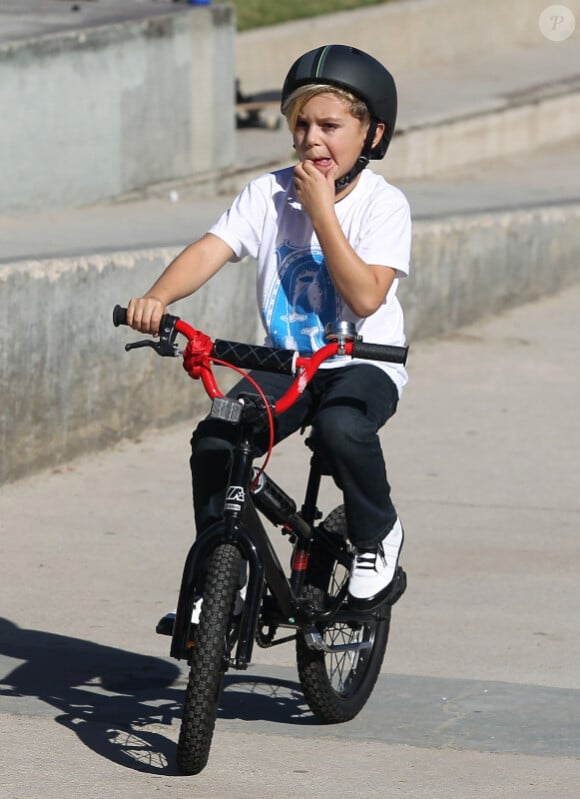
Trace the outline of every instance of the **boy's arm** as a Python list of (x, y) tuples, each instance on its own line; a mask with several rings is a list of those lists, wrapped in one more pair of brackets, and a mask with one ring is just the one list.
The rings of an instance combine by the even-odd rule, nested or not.
[(294, 178), (299, 198), (310, 218), (324, 255), (327, 268), (337, 290), (355, 314), (363, 318), (369, 316), (377, 310), (383, 302), (396, 276), (396, 269), (385, 266), (368, 264), (357, 255), (341, 228), (334, 209), (335, 195), (333, 174), (323, 175), (309, 162), (305, 161), (295, 167)]
[(313, 225), (323, 252), (327, 268), (336, 289), (356, 315), (363, 318), (370, 316), (381, 306), (396, 276), (395, 268), (369, 264), (359, 257), (347, 239), (339, 224), (333, 207), (326, 214), (322, 213)]
[(220, 238), (212, 234), (208, 233), (181, 252), (169, 265), (158, 279), (143, 297), (131, 299), (128, 304), (127, 323), (142, 333), (157, 334), (162, 316), (167, 312), (167, 306), (195, 292), (225, 265), (234, 254), (231, 248)]

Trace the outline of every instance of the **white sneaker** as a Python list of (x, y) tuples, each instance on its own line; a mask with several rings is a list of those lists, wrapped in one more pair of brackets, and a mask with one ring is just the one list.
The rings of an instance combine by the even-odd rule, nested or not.
[(398, 517), (396, 522), (385, 538), (373, 549), (359, 549), (354, 559), (348, 586), (349, 603), (352, 607), (360, 609), (371, 609), (382, 603), (387, 597), (391, 589), (404, 539), (403, 529)]

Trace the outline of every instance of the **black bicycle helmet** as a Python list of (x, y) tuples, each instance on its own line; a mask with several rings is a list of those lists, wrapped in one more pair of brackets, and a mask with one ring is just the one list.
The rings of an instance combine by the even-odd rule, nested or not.
[[(375, 58), (356, 48), (343, 45), (327, 45), (312, 50), (299, 57), (290, 68), (283, 85), (281, 100), (282, 108), (293, 92), (302, 86), (311, 84), (335, 86), (346, 90), (364, 101), (374, 122), (381, 122), (385, 124), (385, 131), (379, 144), (363, 155), (367, 158), (381, 160), (386, 152), (394, 131), (397, 112), (397, 93), (394, 79), (390, 72)], [(371, 143), (374, 137), (375, 125), (372, 125)]]

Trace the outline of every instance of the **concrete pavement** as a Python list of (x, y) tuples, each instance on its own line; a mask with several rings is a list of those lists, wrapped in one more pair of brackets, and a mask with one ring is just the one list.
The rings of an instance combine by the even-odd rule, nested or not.
[(167, 14), (173, 8), (173, 0), (126, 0), (122, 5), (116, 0), (99, 0), (95, 2), (81, 0), (68, 2), (64, 0), (60, 2), (41, 0), (2, 0), (0, 11), (1, 24), (0, 29), (0, 42), (10, 42), (47, 36), (64, 31), (95, 27), (101, 25)]
[[(580, 785), (580, 643), (578, 637), (580, 548), (577, 479), (580, 444), (578, 358), (580, 288), (575, 288), (443, 337), (414, 345), (409, 362), (411, 381), (399, 411), (384, 433), (391, 478), (407, 532), (404, 554), (410, 589), (395, 610), (389, 649), (375, 694), (357, 720), (339, 727), (317, 727), (303, 704), (290, 646), (258, 651), (257, 664), (245, 673), (228, 674), (209, 766), (198, 778), (178, 778), (173, 763), (184, 675), (167, 657), (168, 641), (152, 633), (157, 616), (174, 604), (181, 564), (191, 536), (187, 458), (189, 422), (3, 487), (0, 491), (0, 550), (3, 574), (0, 584), (0, 725), (5, 743), (0, 756), (0, 794), (5, 798), (115, 795), (139, 799), (162, 793), (177, 797), (288, 797), (304, 793), (323, 799), (353, 797), (457, 798), (576, 799)], [(297, 437), (274, 453), (271, 472), (298, 495), (304, 481), (304, 450)], [(328, 507), (337, 500), (330, 485), (323, 496)]]

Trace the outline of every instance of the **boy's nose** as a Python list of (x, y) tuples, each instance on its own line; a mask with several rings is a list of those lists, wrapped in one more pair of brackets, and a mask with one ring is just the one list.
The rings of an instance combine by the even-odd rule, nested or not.
[(305, 140), (307, 145), (311, 146), (319, 142), (320, 138), (320, 128), (314, 125), (310, 125), (307, 130)]

